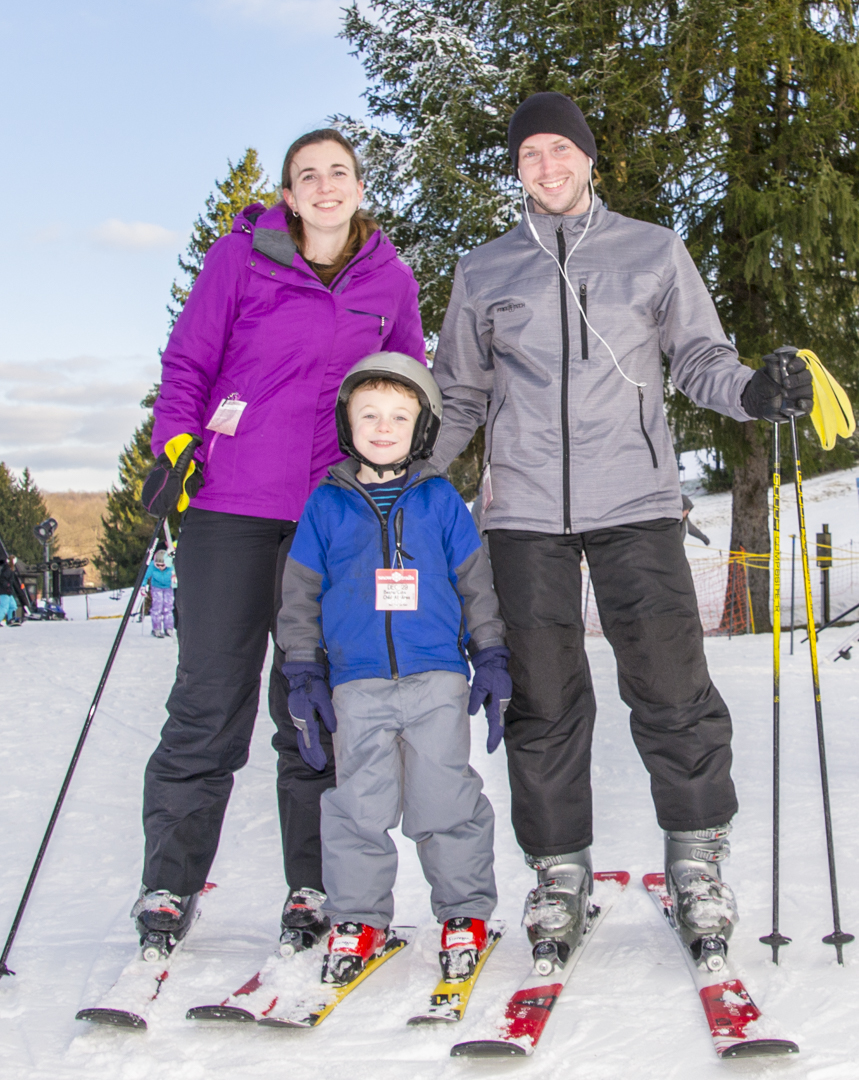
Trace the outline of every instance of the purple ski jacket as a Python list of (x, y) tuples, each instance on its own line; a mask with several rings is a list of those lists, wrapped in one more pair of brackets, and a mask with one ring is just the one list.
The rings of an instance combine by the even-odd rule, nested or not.
[[(341, 459), (335, 428), (335, 396), (343, 377), (357, 361), (380, 350), (399, 351), (425, 363), (417, 283), (388, 238), (377, 230), (328, 289), (305, 263), (290, 236), (283, 204), (267, 210), (258, 203), (239, 213), (230, 232), (211, 247), (162, 356), (162, 384), (154, 408), (153, 451), (157, 456), (172, 437), (186, 432), (204, 439), (196, 455), (202, 461), (205, 484), (190, 504), (197, 508), (266, 518), (298, 520), (309, 495), (333, 463)], [(205, 428), (223, 399), (231, 397), (247, 403), (233, 436)]]

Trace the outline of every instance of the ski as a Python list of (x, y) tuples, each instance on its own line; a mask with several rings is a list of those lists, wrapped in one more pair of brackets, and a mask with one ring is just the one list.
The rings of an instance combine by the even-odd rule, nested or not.
[(324, 950), (325, 936), (322, 947), (301, 951), (296, 955), (286, 958), (278, 952), (271, 954), (259, 970), (228, 997), (218, 1003), (192, 1007), (186, 1014), (186, 1019), (195, 1020), (249, 1023), (256, 1022), (274, 1010), (282, 996), (287, 995), (305, 980), (318, 976), (319, 954)]
[(795, 1042), (774, 1035), (772, 1023), (768, 1024), (741, 981), (730, 969), (726, 961), (720, 956), (721, 965), (717, 971), (710, 971), (704, 963), (698, 964), (682, 939), (673, 917), (673, 903), (665, 884), (663, 872), (644, 875), (643, 883), (660, 911), (664, 915), (666, 924), (683, 952), (703, 1007), (717, 1055), (721, 1058), (732, 1058), (799, 1053), (799, 1048)]
[(458, 1022), (464, 1016), (470, 996), (484, 965), (490, 954), (506, 930), (506, 923), (489, 923), (487, 927), (487, 944), (480, 954), (474, 971), (471, 976), (465, 979), (454, 981), (442, 979), (436, 986), (430, 998), (428, 1010), (409, 1019), (408, 1025)]
[[(176, 956), (181, 950), (200, 914), (199, 905), (194, 920), (187, 933), (176, 945), (168, 956), (157, 961), (144, 960), (140, 951), (124, 968), (117, 979), (94, 1006), (78, 1010), (75, 1019), (102, 1024), (134, 1029), (146, 1029), (148, 1013), (167, 979)], [(200, 894), (201, 898), (217, 886), (208, 882)]]
[(457, 1043), (451, 1050), (451, 1056), (491, 1057), (510, 1056), (530, 1056), (534, 1051), (545, 1028), (552, 1010), (589, 942), (617, 898), (629, 883), (630, 875), (626, 872), (602, 872), (594, 875), (594, 893), (590, 900), (587, 923), (581, 942), (561, 969), (557, 969), (549, 976), (541, 975), (533, 969), (508, 1001), (503, 1018), (499, 1021), (497, 1034), (488, 1038)]
[(347, 996), (380, 967), (409, 944), (414, 927), (392, 927), (388, 932), (388, 937), (383, 953), (369, 961), (357, 977), (350, 982), (340, 986), (319, 984), (304, 994), (303, 999), (281, 1006), (279, 1001), (256, 1022), (263, 1026), (310, 1028), (318, 1026)]

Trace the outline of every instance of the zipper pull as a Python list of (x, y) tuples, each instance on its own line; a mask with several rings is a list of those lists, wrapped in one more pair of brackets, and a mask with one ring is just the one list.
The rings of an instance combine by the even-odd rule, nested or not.
[(403, 550), (402, 544), (403, 536), (403, 510), (401, 506), (396, 512), (394, 518), (395, 550), (395, 555), (398, 565), (397, 569), (404, 569), (403, 558), (414, 561), (413, 557)]
[(379, 336), (383, 336), (384, 332), (384, 328), (386, 320), (385, 316), (381, 315), (380, 318), (380, 327)]

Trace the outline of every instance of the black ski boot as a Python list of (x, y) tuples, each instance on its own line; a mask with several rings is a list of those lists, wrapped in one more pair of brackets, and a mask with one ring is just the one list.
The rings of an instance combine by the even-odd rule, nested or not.
[(322, 907), (326, 899), (325, 894), (311, 888), (291, 889), (284, 907), (281, 920), (280, 952), (283, 957), (291, 957), (297, 952), (309, 949), (316, 945), (330, 929), (330, 922), (328, 917), (322, 914)]
[(731, 853), (728, 839), (730, 824), (690, 831), (665, 831), (665, 872), (666, 886), (672, 898), (675, 920), (682, 938), (698, 964), (716, 973), (725, 966), (728, 940), (739, 917), (733, 891), (721, 878), (720, 864)]
[(151, 890), (143, 886), (139, 897), (130, 914), (135, 920), (139, 936), (143, 959), (150, 962), (156, 962), (167, 957), (187, 933), (194, 921), (199, 893), (181, 897), (166, 890)]
[(594, 887), (589, 848), (581, 851), (558, 856), (536, 857), (526, 855), (526, 863), (538, 871), (538, 885), (527, 895), (523, 920), (531, 943), (535, 970), (541, 975), (547, 976), (565, 965), (570, 955), (581, 941), (586, 926), (588, 910), (588, 897)]

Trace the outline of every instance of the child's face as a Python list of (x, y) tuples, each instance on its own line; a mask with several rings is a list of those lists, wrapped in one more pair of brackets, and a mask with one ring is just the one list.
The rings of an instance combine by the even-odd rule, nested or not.
[(410, 451), (415, 423), (420, 412), (420, 404), (416, 398), (392, 388), (366, 389), (359, 388), (352, 396), (348, 405), (348, 413), (352, 434), (353, 445), (360, 454), (375, 465), (387, 465), (403, 460)]

